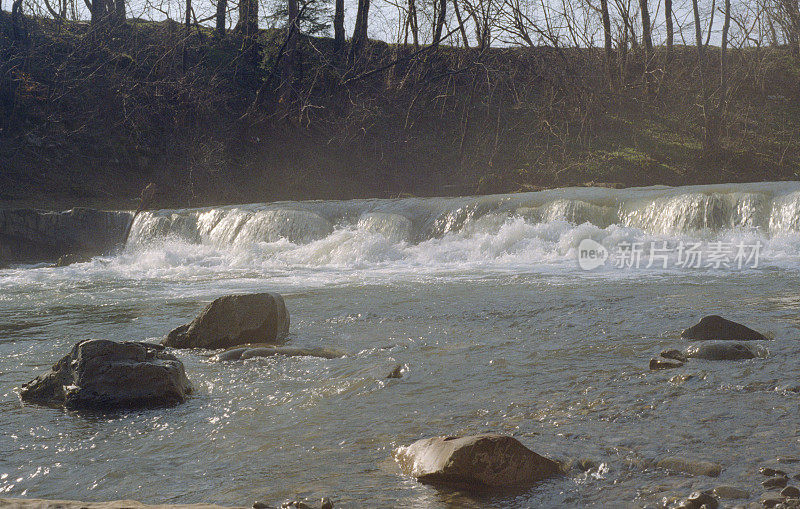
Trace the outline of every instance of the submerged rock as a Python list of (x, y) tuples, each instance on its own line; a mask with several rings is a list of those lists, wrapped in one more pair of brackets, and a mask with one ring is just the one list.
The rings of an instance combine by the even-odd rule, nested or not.
[(55, 267), (63, 267), (78, 263), (85, 263), (91, 261), (92, 257), (90, 256), (74, 253), (69, 253), (59, 257), (55, 264)]
[(51, 406), (62, 406), (68, 409), (114, 409), (170, 406), (183, 402), (192, 389), (182, 363), (172, 355), (164, 351), (162, 346), (147, 343), (127, 342), (94, 339), (78, 342), (69, 354), (57, 362), (49, 373), (41, 376), (23, 386), (20, 394), (23, 401)]
[(250, 345), (245, 347), (232, 348), (212, 357), (212, 360), (219, 361), (227, 361), (244, 360), (255, 357), (268, 357), (277, 355), (290, 356), (309, 356), (330, 359), (343, 357), (345, 354), (336, 350), (325, 348), (300, 348), (271, 345)]
[(794, 486), (787, 486), (780, 492), (782, 496), (793, 499), (796, 499), (800, 498), (800, 489)]
[(776, 476), (770, 478), (766, 480), (761, 483), (763, 487), (770, 489), (777, 488), (783, 488), (787, 486), (788, 482), (788, 477), (784, 476)]
[(742, 360), (755, 358), (756, 354), (751, 348), (742, 343), (734, 342), (710, 342), (689, 346), (684, 353), (687, 358), (696, 358), (708, 360)]
[(702, 475), (710, 477), (718, 477), (721, 472), (721, 466), (717, 464), (707, 461), (689, 459), (684, 457), (675, 456), (661, 459), (657, 463), (658, 468), (695, 475)]
[(289, 315), (282, 296), (276, 293), (258, 293), (260, 294), (231, 295), (218, 298), (208, 305), (193, 322), (173, 329), (163, 341), (163, 345), (178, 348), (227, 348), (243, 344), (258, 343), (282, 343), (289, 330)]
[(393, 370), (387, 375), (386, 379), (400, 379), (407, 370), (407, 366), (403, 364), (397, 364)]
[(394, 455), (403, 472), (416, 478), (422, 483), (455, 485), (472, 491), (496, 488), (520, 488), (562, 473), (560, 465), (556, 462), (539, 455), (527, 448), (513, 437), (487, 434), (462, 437), (436, 437), (419, 440), (408, 446), (398, 448)]
[(679, 367), (683, 366), (683, 362), (678, 361), (669, 359), (657, 358), (652, 358), (649, 363), (649, 370), (659, 370), (679, 368)]
[(699, 323), (685, 330), (681, 334), (682, 338), (694, 340), (748, 341), (753, 340), (763, 340), (767, 339), (764, 335), (741, 324), (728, 320), (717, 315), (711, 315), (701, 319)]
[(726, 485), (722, 485), (714, 488), (714, 494), (720, 498), (727, 499), (746, 499), (750, 498), (750, 493), (746, 490), (732, 486)]

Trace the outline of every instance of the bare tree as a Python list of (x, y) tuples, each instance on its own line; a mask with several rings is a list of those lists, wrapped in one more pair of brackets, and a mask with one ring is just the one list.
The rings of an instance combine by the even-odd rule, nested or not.
[(671, 58), (673, 49), (674, 41), (673, 11), (672, 0), (664, 0), (665, 15), (666, 29), (666, 42), (667, 52), (668, 58)]
[(258, 27), (258, 0), (239, 0), (239, 19), (235, 29), (240, 32), (246, 37), (251, 37), (257, 33)]
[(217, 0), (216, 7), (216, 14), (215, 18), (216, 26), (215, 25), (216, 35), (221, 38), (225, 36), (226, 26), (227, 4), (227, 0)]
[(434, 26), (433, 40), (432, 44), (435, 48), (440, 43), (442, 35), (443, 28), (445, 23), (447, 9), (447, 0), (438, 0), (438, 8), (435, 12), (437, 13), (436, 20)]
[(653, 47), (651, 31), (651, 23), (648, 2), (648, 0), (639, 0), (640, 6), (640, 12), (642, 23), (642, 42), (645, 48), (646, 54), (649, 56), (652, 52)]
[(360, 55), (367, 41), (368, 16), (370, 5), (370, 0), (359, 0), (353, 36), (351, 41), (350, 56), (351, 62), (356, 60)]
[(338, 54), (343, 48), (345, 44), (344, 17), (344, 0), (335, 0), (335, 10), (333, 19), (334, 33), (334, 52)]

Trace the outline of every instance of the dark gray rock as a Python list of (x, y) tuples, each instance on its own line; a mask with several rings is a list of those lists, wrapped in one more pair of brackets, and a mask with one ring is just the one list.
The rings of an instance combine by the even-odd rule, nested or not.
[(176, 348), (206, 348), (210, 349), (225, 348), (254, 343), (282, 344), (288, 332), (289, 326), (289, 315), (282, 296), (276, 293), (258, 293), (260, 294), (231, 295), (218, 298), (208, 305), (193, 322), (172, 330), (161, 344)]
[(453, 485), (473, 491), (503, 488), (522, 488), (542, 480), (562, 473), (560, 465), (556, 462), (539, 455), (527, 448), (513, 437), (487, 434), (463, 437), (436, 437), (419, 440), (408, 446), (398, 448), (394, 456), (404, 473), (417, 478), (421, 483)]
[(701, 319), (699, 323), (685, 330), (681, 334), (682, 338), (694, 340), (718, 340), (727, 341), (731, 340), (738, 341), (763, 340), (768, 339), (760, 333), (741, 324), (726, 319), (716, 315), (711, 315)]
[(684, 353), (687, 358), (695, 358), (709, 360), (742, 360), (755, 358), (756, 354), (752, 349), (743, 343), (733, 342), (707, 342), (705, 343), (695, 344), (687, 348)]
[(768, 467), (760, 467), (759, 472), (763, 475), (768, 477), (781, 476), (787, 476), (787, 473), (785, 471), (772, 468)]
[(192, 389), (181, 362), (158, 345), (134, 342), (118, 342), (96, 339), (78, 342), (69, 354), (56, 363), (50, 372), (37, 378), (23, 386), (20, 394), (22, 401), (53, 406), (62, 406), (68, 409), (87, 409), (110, 410), (130, 408), (169, 406), (183, 402)]
[(11, 263), (52, 262), (63, 256), (68, 255), (77, 259), (83, 259), (108, 253), (124, 242), (125, 233), (132, 218), (131, 212), (102, 211), (82, 208), (76, 208), (65, 212), (55, 212), (27, 209), (12, 209), (0, 210), (0, 266)]

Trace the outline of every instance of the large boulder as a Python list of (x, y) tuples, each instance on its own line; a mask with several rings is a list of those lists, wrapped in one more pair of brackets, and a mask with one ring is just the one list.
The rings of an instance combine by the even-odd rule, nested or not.
[(206, 307), (195, 320), (171, 331), (161, 344), (176, 348), (203, 348), (212, 349), (225, 348), (252, 343), (281, 344), (288, 333), (289, 325), (289, 315), (282, 296), (276, 293), (261, 293), (257, 294), (233, 295), (218, 298)]
[(521, 488), (542, 480), (562, 473), (560, 465), (556, 462), (539, 455), (527, 448), (512, 437), (499, 435), (488, 434), (464, 437), (436, 437), (419, 440), (408, 446), (398, 448), (394, 457), (404, 472), (424, 483), (454, 485), (470, 489)]
[(764, 335), (741, 324), (728, 320), (717, 315), (711, 315), (702, 318), (698, 324), (684, 330), (681, 334), (682, 338), (694, 340), (729, 340), (738, 341), (761, 340), (767, 339)]
[(696, 358), (708, 360), (742, 360), (755, 358), (757, 356), (755, 352), (745, 344), (737, 342), (706, 342), (704, 343), (694, 344), (686, 349), (684, 353), (687, 358)]
[(71, 352), (56, 363), (49, 372), (24, 385), (20, 393), (22, 401), (53, 406), (62, 406), (68, 409), (90, 409), (109, 410), (133, 408), (169, 406), (184, 402), (192, 388), (181, 362), (159, 345), (135, 342), (119, 342), (95, 339), (78, 342)]

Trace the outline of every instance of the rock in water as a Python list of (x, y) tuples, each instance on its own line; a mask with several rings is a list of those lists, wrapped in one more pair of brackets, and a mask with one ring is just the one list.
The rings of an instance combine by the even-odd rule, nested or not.
[(22, 401), (53, 406), (62, 406), (68, 409), (90, 409), (109, 410), (132, 408), (169, 406), (184, 402), (192, 389), (181, 362), (158, 345), (134, 342), (119, 342), (95, 339), (82, 341), (76, 344), (70, 353), (55, 364), (50, 372), (24, 385), (20, 393)]
[(207, 306), (194, 321), (171, 331), (161, 344), (176, 348), (206, 348), (210, 349), (225, 348), (252, 343), (282, 343), (289, 330), (289, 315), (282, 296), (276, 293), (261, 293), (259, 294), (235, 295), (220, 297)]
[(457, 485), (466, 489), (475, 490), (498, 488), (520, 488), (561, 473), (559, 464), (535, 453), (512, 437), (489, 434), (463, 437), (435, 437), (420, 440), (408, 446), (398, 448), (394, 457), (404, 472), (424, 483)]
[(681, 334), (682, 338), (694, 340), (736, 340), (740, 341), (763, 340), (768, 339), (760, 333), (741, 324), (728, 320), (716, 315), (711, 315), (701, 319), (699, 323), (694, 326), (684, 330)]
[(265, 345), (260, 346), (254, 345), (244, 347), (231, 348), (211, 358), (212, 360), (219, 361), (227, 361), (246, 360), (255, 357), (269, 357), (278, 355), (287, 356), (306, 356), (323, 358), (327, 359), (342, 358), (345, 354), (336, 350), (325, 348), (297, 348), (281, 346)]
[(696, 358), (708, 360), (738, 360), (751, 359), (756, 357), (755, 352), (743, 343), (717, 342), (709, 342), (700, 344), (693, 345), (686, 349), (685, 356), (689, 358)]
[(700, 461), (676, 456), (674, 457), (669, 457), (659, 460), (656, 467), (679, 472), (696, 475), (702, 475), (712, 477), (718, 477), (721, 472), (721, 466), (717, 464), (706, 461)]
[(652, 358), (649, 363), (649, 370), (659, 370), (679, 368), (679, 367), (683, 366), (683, 362), (672, 360), (656, 358)]

